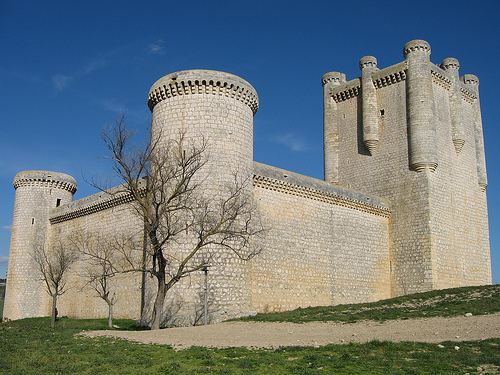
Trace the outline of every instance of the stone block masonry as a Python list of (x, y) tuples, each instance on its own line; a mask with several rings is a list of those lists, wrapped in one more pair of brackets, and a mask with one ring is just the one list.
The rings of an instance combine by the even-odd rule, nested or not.
[[(160, 149), (165, 149), (181, 132), (192, 145), (205, 139), (210, 157), (200, 176), (206, 196), (217, 195), (237, 175), (243, 181), (250, 181), (246, 190), (253, 198), (267, 231), (260, 241), (262, 253), (247, 262), (223, 253), (207, 272), (210, 322), (260, 312), (284, 311), (300, 307), (374, 301), (395, 296), (434, 289), (491, 283), (491, 273), (486, 195), (487, 179), (477, 77), (471, 74), (459, 75), (460, 64), (456, 58), (447, 58), (438, 66), (432, 63), (430, 44), (414, 39), (403, 48), (404, 61), (380, 70), (374, 56), (364, 56), (360, 62), (360, 77), (349, 80), (340, 71), (323, 75), (325, 182), (253, 161), (253, 118), (259, 107), (257, 92), (248, 82), (231, 74), (206, 70), (191, 70), (172, 73), (158, 80), (149, 91), (148, 105), (153, 114), (152, 133), (160, 138)], [(14, 180), (16, 193), (4, 315), (8, 320), (49, 314), (49, 305), (29, 255), (34, 243), (41, 237), (47, 246), (74, 231), (89, 233), (99, 231), (110, 236), (125, 235), (141, 241), (144, 236), (142, 221), (131, 212), (130, 197), (117, 193), (120, 187), (72, 202), (77, 183), (72, 177), (56, 172), (29, 171), (19, 173)], [(165, 302), (166, 322), (170, 325), (190, 325), (198, 321), (205, 275), (200, 271), (181, 281), (169, 293)], [(115, 317), (136, 318), (149, 314), (155, 289), (153, 279), (128, 272), (120, 276)], [(84, 264), (80, 263), (73, 269), (68, 282), (71, 288), (60, 300), (61, 314), (77, 318), (104, 318), (107, 312), (105, 303), (82, 289)]]

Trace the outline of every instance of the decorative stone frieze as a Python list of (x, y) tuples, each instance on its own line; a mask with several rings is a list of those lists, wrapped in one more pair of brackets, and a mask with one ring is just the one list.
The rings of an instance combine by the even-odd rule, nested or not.
[(191, 70), (173, 73), (166, 76), (157, 81), (152, 87), (148, 96), (148, 105), (151, 112), (156, 104), (168, 98), (185, 95), (195, 95), (208, 94), (227, 97), (236, 99), (249, 106), (255, 115), (258, 109), (258, 96), (255, 90), (249, 83), (238, 77), (227, 73), (211, 71), (197, 70)]

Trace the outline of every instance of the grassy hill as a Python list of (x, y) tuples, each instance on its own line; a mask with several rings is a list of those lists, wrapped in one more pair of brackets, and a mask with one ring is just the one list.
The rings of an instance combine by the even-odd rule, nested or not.
[[(8, 322), (0, 324), (0, 374), (171, 374), (405, 374), (471, 374), (500, 373), (500, 338), (459, 343), (451, 342), (443, 342), (441, 346), (435, 344), (408, 342), (397, 343), (373, 341), (365, 344), (329, 345), (318, 347), (283, 347), (276, 349), (259, 349), (233, 348), (223, 349), (194, 347), (186, 350), (177, 351), (167, 346), (142, 344), (111, 338), (84, 338), (77, 334), (84, 330), (106, 329), (107, 320), (80, 320), (63, 318), (58, 321), (55, 329), (50, 329), (50, 318), (35, 318)], [(260, 315), (244, 319), (276, 321), (295, 321), (330, 320), (351, 321), (371, 319), (378, 320), (424, 316), (446, 316), (461, 315), (469, 312), (479, 314), (499, 312), (500, 285), (472, 288), (464, 288), (426, 293), (367, 304), (299, 309), (292, 312)], [(126, 330), (136, 329), (132, 320), (115, 320), (115, 324)]]
[(468, 313), (475, 315), (482, 315), (500, 312), (500, 285), (489, 285), (477, 287), (467, 287), (433, 291), (404, 296), (370, 303), (317, 307), (300, 308), (295, 310), (278, 313), (259, 314), (236, 320), (251, 321), (272, 321), (301, 323), (305, 322), (318, 321), (354, 322), (362, 320), (371, 320), (380, 321), (394, 319), (403, 319), (441, 316), (445, 317), (458, 316)]

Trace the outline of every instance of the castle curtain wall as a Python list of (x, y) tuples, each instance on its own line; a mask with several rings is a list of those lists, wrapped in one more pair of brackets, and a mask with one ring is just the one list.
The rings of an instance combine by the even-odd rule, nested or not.
[[(81, 243), (97, 235), (113, 244), (122, 243), (126, 239), (133, 239), (126, 244), (134, 246), (133, 254), (138, 264), (142, 257), (143, 231), (143, 225), (141, 220), (129, 203), (120, 203), (120, 201), (103, 192), (74, 202), (68, 206), (52, 212), (51, 220), (52, 224), (49, 230), (49, 241), (72, 239)], [(71, 269), (68, 275), (67, 292), (60, 297), (58, 303), (59, 315), (74, 318), (104, 318), (108, 316), (108, 306), (104, 300), (98, 297), (95, 291), (87, 287), (88, 280), (86, 276), (88, 271), (88, 264), (82, 260), (76, 263)], [(116, 289), (117, 300), (114, 308), (113, 317), (118, 318), (127, 318), (138, 319), (141, 315), (142, 274), (138, 272), (130, 272), (114, 276), (112, 283)], [(122, 264), (114, 263), (118, 268)], [(90, 242), (84, 244), (90, 247)], [(50, 306), (48, 299), (47, 310)]]
[(374, 301), (390, 297), (389, 230), (389, 212), (385, 201), (366, 203), (377, 198), (285, 171), (255, 163), (254, 194), (265, 224), (270, 230), (266, 237), (264, 251), (256, 258), (251, 261), (250, 267), (253, 308), (259, 312), (285, 311), (300, 307)]

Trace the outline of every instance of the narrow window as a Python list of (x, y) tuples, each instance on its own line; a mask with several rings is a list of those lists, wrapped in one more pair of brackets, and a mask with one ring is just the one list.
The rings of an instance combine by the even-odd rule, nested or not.
[(380, 110), (380, 115), (383, 116), (385, 115), (385, 110), (383, 109)]
[(33, 225), (35, 220), (36, 219), (32, 218), (32, 223), (31, 224)]
[(59, 198), (57, 198), (56, 205), (56, 207), (59, 207), (61, 203), (61, 199)]

